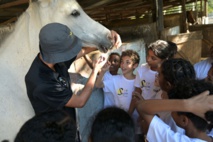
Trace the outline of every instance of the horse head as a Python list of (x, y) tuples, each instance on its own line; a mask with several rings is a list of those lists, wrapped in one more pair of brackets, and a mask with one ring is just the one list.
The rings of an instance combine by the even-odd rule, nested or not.
[(82, 40), (83, 44), (83, 46), (92, 47), (96, 47), (102, 52), (107, 52), (107, 50), (111, 48), (113, 44), (112, 38), (109, 30), (99, 23), (90, 18), (83, 10), (80, 5), (75, 1), (77, 0), (33, 0), (32, 3), (36, 3), (35, 2), (39, 5), (41, 21), (43, 22), (42, 25), (46, 24), (50, 22), (55, 22), (62, 23), (68, 26), (71, 30), (78, 38)]

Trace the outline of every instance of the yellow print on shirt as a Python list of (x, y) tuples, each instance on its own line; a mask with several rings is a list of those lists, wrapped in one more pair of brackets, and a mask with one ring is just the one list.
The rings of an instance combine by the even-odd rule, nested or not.
[(124, 95), (124, 96), (128, 95), (128, 90), (123, 88), (119, 88), (117, 91), (117, 95)]
[(117, 95), (122, 95), (123, 93), (123, 88), (119, 88), (117, 91)]
[(143, 80), (141, 82), (141, 88), (146, 87), (146, 82), (147, 81)]

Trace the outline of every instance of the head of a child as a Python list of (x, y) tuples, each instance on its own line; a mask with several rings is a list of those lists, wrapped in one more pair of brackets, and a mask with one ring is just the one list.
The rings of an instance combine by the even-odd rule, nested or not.
[(77, 131), (76, 125), (74, 121), (70, 116), (70, 115), (65, 112), (60, 110), (55, 110), (57, 111), (52, 111), (43, 113), (35, 116), (29, 120), (22, 126), (15, 139), (15, 142), (63, 142), (75, 142), (76, 134), (76, 129)]
[(132, 50), (126, 50), (122, 52), (121, 56), (121, 60), (120, 67), (122, 71), (123, 75), (124, 75), (130, 72), (133, 73), (134, 69), (137, 68), (140, 61), (140, 57), (138, 53), (136, 51)]
[[(178, 83), (176, 87), (171, 90), (168, 95), (169, 95), (169, 99), (187, 99), (197, 95), (207, 90), (209, 90), (211, 95), (212, 93), (213, 95), (213, 85), (210, 83), (203, 80), (188, 79), (184, 79)], [(206, 128), (210, 125), (207, 123), (207, 121), (211, 123), (210, 124), (213, 124), (213, 111), (208, 111), (210, 112), (206, 112), (205, 115), (206, 120), (205, 120), (202, 118), (191, 113), (185, 112), (172, 112), (172, 116), (174, 120), (178, 126), (184, 128), (186, 131), (186, 135), (190, 136), (186, 129), (191, 129), (189, 130), (195, 129), (200, 130), (198, 131), (204, 132), (208, 129)]]
[(118, 70), (120, 67), (120, 54), (115, 52), (112, 52), (109, 56), (108, 62), (109, 61), (111, 65), (109, 69), (110, 73), (113, 74), (117, 74)]
[(192, 64), (188, 61), (181, 58), (172, 58), (167, 60), (166, 60), (162, 63), (158, 69), (158, 78), (159, 84), (162, 90), (166, 92), (168, 92), (173, 88), (175, 87), (177, 83), (183, 79), (187, 79), (185, 78), (191, 79), (195, 79), (195, 72)]
[(125, 111), (119, 108), (114, 107), (110, 107), (102, 110), (97, 114), (94, 121), (92, 125), (90, 138), (90, 142), (134, 142), (135, 140), (134, 136), (135, 136), (134, 122), (133, 121), (129, 114)]
[(157, 70), (159, 64), (163, 62), (164, 60), (169, 59), (174, 57), (174, 56), (177, 52), (177, 45), (175, 43), (168, 41), (160, 40), (158, 40), (152, 43), (148, 46), (147, 57), (147, 59), (146, 59), (149, 66), (150, 66), (151, 70)]

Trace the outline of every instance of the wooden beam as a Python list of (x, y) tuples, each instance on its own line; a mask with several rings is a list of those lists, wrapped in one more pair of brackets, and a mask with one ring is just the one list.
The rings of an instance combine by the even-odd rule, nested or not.
[(7, 25), (7, 24), (15, 22), (18, 18), (16, 17), (14, 17), (2, 23), (0, 23), (0, 25)]
[(2, 8), (7, 8), (19, 5), (29, 3), (29, 0), (18, 0), (8, 3), (0, 5), (0, 9), (1, 8), (4, 9)]

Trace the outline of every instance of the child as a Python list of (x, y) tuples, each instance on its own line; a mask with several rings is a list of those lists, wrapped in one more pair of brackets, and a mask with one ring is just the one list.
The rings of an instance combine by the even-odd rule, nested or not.
[[(143, 118), (149, 126), (147, 136), (147, 140), (150, 142), (156, 141), (183, 142), (204, 142), (202, 141), (212, 142), (212, 135), (208, 136), (206, 133), (208, 124), (208, 122), (212, 124), (213, 120), (213, 102), (213, 95), (207, 95), (209, 94), (207, 90), (212, 94), (213, 92), (213, 85), (209, 83), (203, 81), (191, 79), (185, 79), (178, 83), (177, 83), (176, 87), (171, 90), (168, 97), (172, 100), (142, 100), (137, 103), (137, 109), (139, 113)], [(165, 124), (162, 120), (153, 115), (160, 111), (173, 111), (172, 116), (178, 126), (183, 128), (186, 132), (185, 135), (177, 132), (176, 133), (171, 130), (169, 126)], [(155, 111), (150, 111), (149, 108), (152, 107), (156, 107)], [(203, 95), (197, 95), (201, 93)], [(206, 91), (203, 93), (201, 92)], [(205, 112), (205, 117), (204, 115)]]
[(99, 112), (96, 116), (94, 121), (92, 125), (90, 138), (89, 141), (90, 142), (135, 142), (134, 133), (135, 135), (134, 125), (133, 121), (127, 112), (126, 112), (122, 109), (115, 107), (108, 107)]
[[(190, 62), (180, 58), (175, 58), (177, 59), (169, 59), (163, 62), (159, 68), (158, 69), (158, 81), (163, 93), (161, 95), (162, 99), (168, 99), (168, 95), (167, 94), (171, 89), (175, 88), (178, 82), (184, 79), (195, 79), (195, 72), (193, 66)], [(160, 117), (164, 122), (170, 126), (173, 131), (177, 132), (184, 133), (184, 131), (178, 127), (176, 125), (174, 121), (171, 116), (171, 113), (169, 112), (161, 112), (159, 113), (158, 113)]]
[[(195, 79), (195, 72), (193, 66), (190, 62), (180, 58), (173, 58), (171, 59), (166, 60), (159, 66), (158, 71), (158, 75), (157, 80), (158, 78), (158, 83), (163, 92), (159, 98), (161, 97), (163, 99), (168, 99), (168, 95), (167, 94), (172, 88), (176, 87), (176, 84), (183, 79), (187, 79), (185, 78), (191, 79)], [(171, 127), (172, 130), (176, 132), (184, 133), (183, 129), (179, 128), (175, 123), (171, 116), (171, 113), (169, 112), (158, 112), (159, 117), (167, 124)], [(149, 109), (156, 109), (153, 107)], [(137, 95), (137, 96), (141, 97), (138, 95)]]
[(30, 119), (22, 126), (15, 139), (15, 142), (64, 142), (75, 142), (76, 140), (76, 136), (77, 128), (75, 122), (70, 116), (69, 114), (61, 110), (54, 110), (56, 111), (51, 111), (43, 113), (39, 115), (37, 115)]
[[(110, 80), (103, 81), (103, 74), (105, 73), (100, 73), (95, 84), (97, 88), (103, 88), (103, 91), (106, 92), (110, 93), (113, 95), (115, 102), (114, 106), (124, 109), (126, 111), (130, 110), (129, 109), (130, 104), (132, 96), (132, 92), (134, 91), (134, 82), (135, 76), (133, 72), (135, 68), (137, 68), (138, 65), (140, 60), (140, 57), (137, 52), (136, 52), (132, 50), (127, 50), (122, 52), (121, 59), (120, 67), (122, 72), (122, 75), (119, 75), (115, 76)], [(133, 113), (133, 118), (135, 121), (136, 123), (137, 118), (137, 114)], [(137, 129), (136, 133), (140, 133), (139, 129), (138, 131)]]
[(160, 89), (160, 88), (155, 86), (154, 84), (155, 80), (155, 77), (157, 73), (157, 69), (159, 64), (168, 59), (173, 58), (177, 51), (177, 47), (175, 43), (169, 41), (157, 40), (156, 42), (152, 43), (148, 46), (147, 59), (147, 63), (141, 65), (137, 70), (135, 82), (134, 84), (136, 88), (135, 89), (136, 92), (138, 92), (142, 95), (144, 99), (152, 99), (156, 98), (156, 94)]
[[(99, 76), (103, 76), (103, 81), (107, 80), (111, 80), (113, 76), (117, 75), (118, 73), (118, 71), (120, 67), (120, 57), (119, 53), (113, 52), (109, 55), (108, 64), (110, 65), (108, 70), (108, 68), (101, 68), (103, 69), (99, 72)], [(112, 94), (107, 92), (104, 92), (104, 108), (109, 107), (107, 106), (112, 106), (116, 103), (115, 102), (114, 98)], [(92, 69), (93, 67), (91, 62), (89, 57), (88, 59), (88, 56), (84, 56), (85, 59), (88, 64)]]

